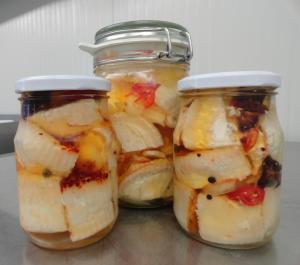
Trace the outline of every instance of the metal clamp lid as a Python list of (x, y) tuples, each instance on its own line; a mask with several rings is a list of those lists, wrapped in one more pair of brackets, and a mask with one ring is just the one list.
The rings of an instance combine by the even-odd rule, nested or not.
[(190, 35), (185, 28), (175, 23), (160, 21), (133, 21), (112, 25), (99, 30), (95, 36), (95, 45), (79, 43), (79, 48), (93, 55), (95, 66), (109, 63), (127, 61), (158, 60), (173, 62), (189, 63), (193, 55), (192, 43)]

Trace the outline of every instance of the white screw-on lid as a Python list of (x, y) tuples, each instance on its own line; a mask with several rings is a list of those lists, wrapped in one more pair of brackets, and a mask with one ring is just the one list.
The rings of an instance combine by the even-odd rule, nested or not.
[(52, 91), (73, 90), (85, 90), (106, 91), (110, 91), (110, 82), (103, 78), (95, 77), (91, 76), (69, 75), (51, 75), (47, 76), (35, 76), (22, 79), (18, 80), (16, 84), (15, 92), (18, 93), (40, 91)]
[(225, 72), (213, 73), (197, 75), (190, 76), (182, 79), (178, 82), (178, 90), (180, 91), (202, 89), (214, 88), (245, 87), (271, 87), (278, 88), (281, 84), (281, 77), (274, 73), (266, 71), (238, 71), (234, 72)]

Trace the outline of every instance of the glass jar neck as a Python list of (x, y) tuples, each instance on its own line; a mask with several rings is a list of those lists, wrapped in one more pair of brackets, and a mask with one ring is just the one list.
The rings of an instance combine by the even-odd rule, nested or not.
[(103, 91), (85, 90), (68, 90), (63, 91), (44, 91), (26, 92), (22, 93), (19, 99), (21, 103), (21, 115), (23, 119), (39, 111), (45, 111), (51, 109), (56, 108), (72, 103), (80, 101), (78, 100), (94, 99), (92, 100), (108, 99), (107, 92)]
[(149, 60), (151, 61), (141, 61), (133, 63), (129, 61), (121, 62), (116, 62), (108, 64), (100, 65), (99, 65), (95, 68), (94, 72), (103, 72), (101, 71), (109, 72), (118, 71), (122, 68), (122, 71), (126, 71), (130, 72), (135, 71), (141, 71), (154, 68), (157, 69), (161, 68), (162, 71), (164, 68), (168, 68), (168, 69), (172, 68), (176, 69), (180, 69), (184, 71), (189, 71), (190, 66), (186, 63), (175, 63), (160, 61), (153, 61)]
[(105, 91), (85, 90), (63, 90), (59, 91), (40, 91), (24, 92), (20, 95), (19, 100), (47, 100), (51, 98), (51, 100), (60, 99), (71, 100), (69, 101), (77, 100), (85, 98), (90, 98), (107, 97), (107, 92)]
[(230, 88), (217, 88), (201, 89), (195, 90), (197, 89), (193, 89), (182, 91), (180, 91), (179, 94), (181, 97), (200, 96), (219, 96), (217, 95), (224, 96), (257, 96), (261, 95), (263, 96), (272, 95), (276, 95), (277, 93), (276, 88), (272, 87), (234, 87)]

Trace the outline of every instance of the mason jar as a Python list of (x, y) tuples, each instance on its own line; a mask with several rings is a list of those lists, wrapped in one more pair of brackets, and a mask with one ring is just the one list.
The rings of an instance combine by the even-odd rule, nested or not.
[(182, 79), (178, 84), (178, 88), (181, 98), (181, 108), (176, 128), (174, 132), (174, 161), (176, 174), (174, 189), (174, 211), (179, 224), (188, 234), (202, 242), (219, 247), (237, 249), (255, 248), (270, 240), (278, 224), (282, 160), (283, 136), (276, 112), (275, 95), (281, 81), (279, 76), (270, 72), (250, 72), (246, 71), (206, 74), (193, 76)]
[(37, 76), (19, 80), (16, 84), (16, 93), (20, 94), (21, 110), (21, 117), (14, 141), (15, 145), (17, 175), (18, 181), (20, 224), (33, 243), (39, 246), (52, 249), (69, 249), (81, 247), (97, 241), (103, 237), (112, 229), (118, 214), (117, 197), (117, 183), (115, 149), (116, 144), (110, 124), (105, 117), (107, 98), (107, 93), (110, 88), (110, 83), (102, 78), (79, 76)]
[(112, 25), (101, 29), (95, 35), (95, 45), (80, 44), (81, 49), (88, 52), (94, 56), (94, 73), (111, 81), (112, 89), (109, 95), (109, 102), (108, 111), (112, 125), (120, 145), (120, 151), (118, 157), (119, 196), (121, 205), (136, 207), (158, 207), (168, 204), (172, 201), (173, 189), (172, 179), (173, 175), (172, 152), (173, 148), (172, 137), (179, 111), (179, 99), (176, 91), (177, 81), (184, 77), (188, 74), (190, 60), (192, 56), (192, 48), (189, 34), (185, 28), (174, 23), (159, 21), (134, 21)]

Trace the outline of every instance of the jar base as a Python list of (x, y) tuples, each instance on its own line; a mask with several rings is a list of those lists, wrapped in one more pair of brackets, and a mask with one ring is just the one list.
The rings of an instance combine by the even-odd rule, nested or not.
[(69, 232), (51, 233), (41, 233), (29, 232), (25, 231), (25, 232), (28, 236), (31, 242), (39, 247), (48, 249), (57, 250), (66, 250), (75, 249), (87, 246), (97, 242), (98, 241), (104, 237), (111, 231), (114, 224), (115, 223), (113, 223), (108, 226), (97, 233), (89, 237), (76, 242), (71, 241), (69, 236)]
[(164, 207), (168, 206), (173, 202), (173, 198), (171, 197), (167, 198), (161, 198), (152, 200), (144, 201), (136, 201), (127, 199), (125, 200), (119, 199), (119, 204), (121, 207), (128, 208), (138, 208), (151, 209)]
[(200, 242), (201, 243), (214, 247), (218, 248), (236, 250), (249, 250), (261, 247), (266, 244), (272, 240), (272, 236), (266, 237), (263, 241), (251, 243), (249, 244), (224, 244), (213, 242), (208, 241), (203, 239), (197, 235), (190, 234), (182, 228), (183, 231), (190, 237)]

